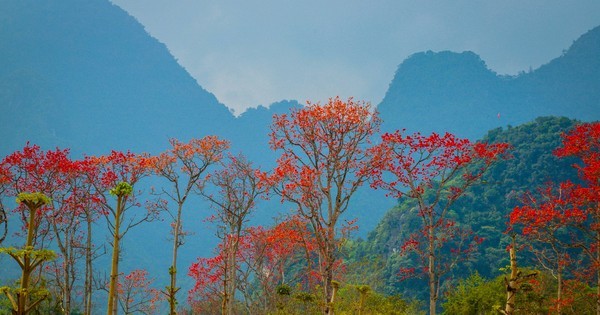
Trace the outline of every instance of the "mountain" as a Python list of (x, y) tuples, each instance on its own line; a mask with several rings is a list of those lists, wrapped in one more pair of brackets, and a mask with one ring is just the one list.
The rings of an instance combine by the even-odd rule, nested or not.
[(28, 141), (50, 147), (57, 146), (70, 147), (78, 153), (99, 154), (114, 149), (138, 151), (154, 151), (165, 148), (169, 137), (189, 138), (224, 132), (234, 121), (233, 114), (210, 93), (200, 87), (197, 83), (177, 62), (164, 45), (147, 34), (142, 25), (120, 8), (105, 0), (79, 1), (75, 0), (53, 1), (25, 1), (0, 1), (0, 103), (5, 114), (0, 117), (0, 134), (4, 140), (0, 148), (0, 153), (5, 154), (20, 148)]
[(583, 35), (561, 56), (533, 71), (515, 76), (501, 76), (488, 69), (484, 61), (473, 52), (423, 52), (412, 55), (399, 66), (384, 98), (377, 107), (384, 121), (384, 129), (392, 130), (405, 128), (410, 131), (433, 132), (451, 132), (463, 137), (478, 139), (488, 130), (501, 126), (521, 124), (541, 116), (549, 115), (570, 117), (587, 121), (600, 119), (600, 27), (596, 27)]

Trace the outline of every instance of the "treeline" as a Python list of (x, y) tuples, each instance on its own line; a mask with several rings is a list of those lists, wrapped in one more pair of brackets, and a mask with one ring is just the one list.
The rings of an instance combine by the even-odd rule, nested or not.
[[(114, 151), (107, 155), (72, 159), (66, 149), (44, 151), (32, 144), (5, 157), (0, 164), (2, 242), (10, 230), (17, 231), (21, 245), (0, 248), (22, 276), (0, 289), (6, 298), (1, 302), (7, 314), (61, 313), (66, 314), (92, 314), (103, 308), (107, 313), (276, 314), (312, 313), (415, 314), (427, 307), (431, 315), (443, 308), (449, 313), (466, 312), (464, 298), (482, 297), (476, 312), (494, 309), (508, 314), (554, 310), (560, 313), (593, 309), (578, 298), (583, 295), (595, 301), (600, 295), (586, 295), (598, 274), (597, 248), (592, 241), (600, 232), (594, 210), (598, 208), (598, 124), (581, 124), (556, 142), (557, 161), (571, 156), (577, 163), (579, 181), (567, 181), (538, 193), (530, 192), (532, 202), (515, 201), (510, 230), (519, 243), (507, 244), (513, 258), (504, 273), (511, 274), (500, 293), (496, 281), (467, 275), (488, 264), (481, 272), (488, 278), (501, 260), (489, 261), (503, 255), (507, 261), (509, 253), (487, 243), (495, 238), (505, 242), (506, 235), (496, 227), (506, 209), (497, 209), (498, 218), (472, 206), (493, 200), (508, 199), (508, 194), (490, 186), (496, 173), (515, 173), (503, 162), (518, 159), (528, 167), (539, 168), (534, 161), (517, 156), (528, 152), (508, 143), (500, 131), (492, 131), (484, 141), (474, 142), (447, 134), (410, 134), (400, 131), (379, 135), (380, 119), (368, 103), (332, 98), (325, 104), (312, 104), (272, 118), (270, 147), (280, 154), (274, 170), (261, 170), (241, 155), (230, 154), (228, 141), (212, 136), (181, 142), (172, 138), (170, 149), (155, 156)], [(172, 241), (168, 286), (158, 289), (145, 269), (123, 270), (119, 263), (125, 253), (120, 246), (130, 230), (159, 218), (167, 218)], [(366, 185), (387, 191), (390, 197), (401, 200), (394, 230), (380, 226), (367, 241), (352, 241), (351, 234), (358, 226), (345, 214), (358, 188)], [(178, 255), (187, 235), (182, 217), (192, 194), (200, 195), (211, 204), (215, 235), (220, 241), (212, 257), (200, 258), (190, 266), (178, 266)], [(267, 227), (248, 225), (248, 219), (262, 199), (275, 198), (292, 205), (296, 212)], [(98, 233), (110, 234), (111, 262), (107, 277), (99, 277), (94, 238)], [(516, 264), (522, 243), (551, 261), (544, 261), (545, 272), (520, 270)], [(179, 284), (183, 272), (195, 282), (186, 299)], [(537, 304), (529, 302), (531, 293), (557, 289), (556, 297), (541, 294)], [(409, 284), (412, 289), (423, 288), (421, 296), (398, 290), (397, 283)], [(159, 179), (160, 185), (141, 191), (144, 180)], [(99, 306), (97, 289), (108, 292), (104, 306)], [(546, 207), (557, 203), (561, 205), (548, 215)], [(496, 220), (493, 229), (485, 229), (485, 222)], [(552, 257), (547, 255), (549, 248), (557, 249)], [(562, 275), (554, 282), (548, 275)], [(451, 281), (458, 275), (467, 280)], [(495, 247), (489, 256), (485, 249)], [(529, 176), (518, 169), (519, 176)]]

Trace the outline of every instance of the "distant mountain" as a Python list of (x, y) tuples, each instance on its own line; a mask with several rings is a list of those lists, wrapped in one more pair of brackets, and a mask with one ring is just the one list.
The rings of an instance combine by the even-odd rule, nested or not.
[(207, 134), (222, 133), (234, 122), (234, 117), (212, 94), (204, 90), (176, 61), (165, 46), (147, 34), (142, 25), (120, 8), (105, 0), (56, 0), (0, 1), (0, 105), (5, 114), (0, 117), (0, 135), (3, 139), (0, 153), (5, 154), (22, 147), (27, 140), (47, 146), (70, 147), (77, 152), (100, 154), (112, 149), (139, 151), (154, 151), (166, 147), (168, 137), (200, 137)]
[(488, 69), (484, 62), (473, 52), (429, 52), (416, 53), (408, 58), (399, 66), (386, 94), (378, 108), (384, 121), (384, 129), (389, 130), (404, 129), (428, 133), (432, 131), (441, 132), (449, 131), (463, 137), (478, 139), (488, 130), (501, 126), (521, 124), (543, 115), (565, 116), (587, 121), (600, 119), (600, 45), (600, 27), (596, 27), (582, 36), (561, 56), (534, 71), (513, 76), (500, 76)]

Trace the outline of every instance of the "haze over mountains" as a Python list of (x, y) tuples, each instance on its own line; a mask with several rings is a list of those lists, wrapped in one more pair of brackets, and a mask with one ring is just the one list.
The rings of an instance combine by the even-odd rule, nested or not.
[[(169, 137), (185, 139), (216, 133), (231, 139), (236, 147), (263, 151), (256, 154), (259, 158), (267, 148), (265, 141), (272, 114), (285, 111), (287, 106), (298, 106), (295, 101), (281, 103), (270, 108), (253, 109), (236, 118), (209, 92), (203, 89), (176, 61), (165, 46), (147, 34), (142, 25), (120, 8), (104, 0), (68, 1), (3, 1), (0, 6), (0, 98), (5, 113), (0, 120), (0, 133), (3, 137), (0, 153), (6, 154), (20, 148), (27, 140), (48, 147), (70, 147), (76, 153), (100, 154), (112, 149), (155, 152), (164, 148)], [(474, 52), (430, 52), (416, 53), (401, 63), (384, 99), (378, 107), (387, 130), (404, 128), (422, 131), (450, 131), (462, 136), (478, 138), (494, 127), (522, 123), (543, 115), (563, 115), (584, 120), (596, 120), (600, 116), (600, 28), (595, 28), (578, 39), (565, 53), (538, 69), (512, 77), (495, 75)]]

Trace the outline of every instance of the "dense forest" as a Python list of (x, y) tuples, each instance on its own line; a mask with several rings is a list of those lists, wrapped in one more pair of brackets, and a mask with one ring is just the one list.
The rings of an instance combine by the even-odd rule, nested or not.
[[(279, 156), (272, 170), (262, 170), (241, 154), (230, 154), (228, 141), (212, 135), (184, 142), (171, 139), (171, 149), (156, 155), (114, 151), (106, 155), (72, 159), (68, 149), (44, 150), (32, 143), (6, 157), (0, 162), (2, 202), (2, 239), (3, 268), (21, 276), (3, 284), (1, 306), (6, 314), (65, 313), (70, 314), (115, 313), (272, 314), (319, 313), (398, 314), (433, 313), (468, 314), (501, 312), (508, 314), (557, 312), (563, 314), (593, 313), (596, 307), (599, 274), (597, 253), (600, 123), (580, 123), (566, 118), (544, 117), (520, 126), (492, 130), (480, 141), (475, 142), (449, 134), (378, 133), (380, 120), (367, 103), (335, 98), (324, 104), (312, 104), (273, 117), (270, 145)], [(172, 256), (151, 258), (169, 261), (169, 284), (160, 288), (144, 268), (123, 270), (119, 263), (128, 253), (119, 248), (129, 231), (154, 220), (170, 226)], [(219, 241), (212, 257), (200, 257), (189, 266), (181, 266), (177, 259), (179, 251), (185, 251), (186, 227), (194, 223), (182, 221), (182, 212), (188, 211), (187, 198), (196, 193), (212, 204), (209, 220)], [(344, 215), (361, 185), (383, 190), (399, 201), (366, 240), (353, 238), (358, 223)], [(278, 199), (295, 209), (269, 226), (252, 226), (247, 219), (263, 199)], [(184, 276), (194, 284), (187, 294), (180, 291)], [(103, 248), (109, 264), (98, 264), (99, 248)], [(101, 246), (96, 234), (109, 236)], [(153, 179), (159, 186), (142, 184)], [(144, 244), (150, 254), (153, 244)]]

